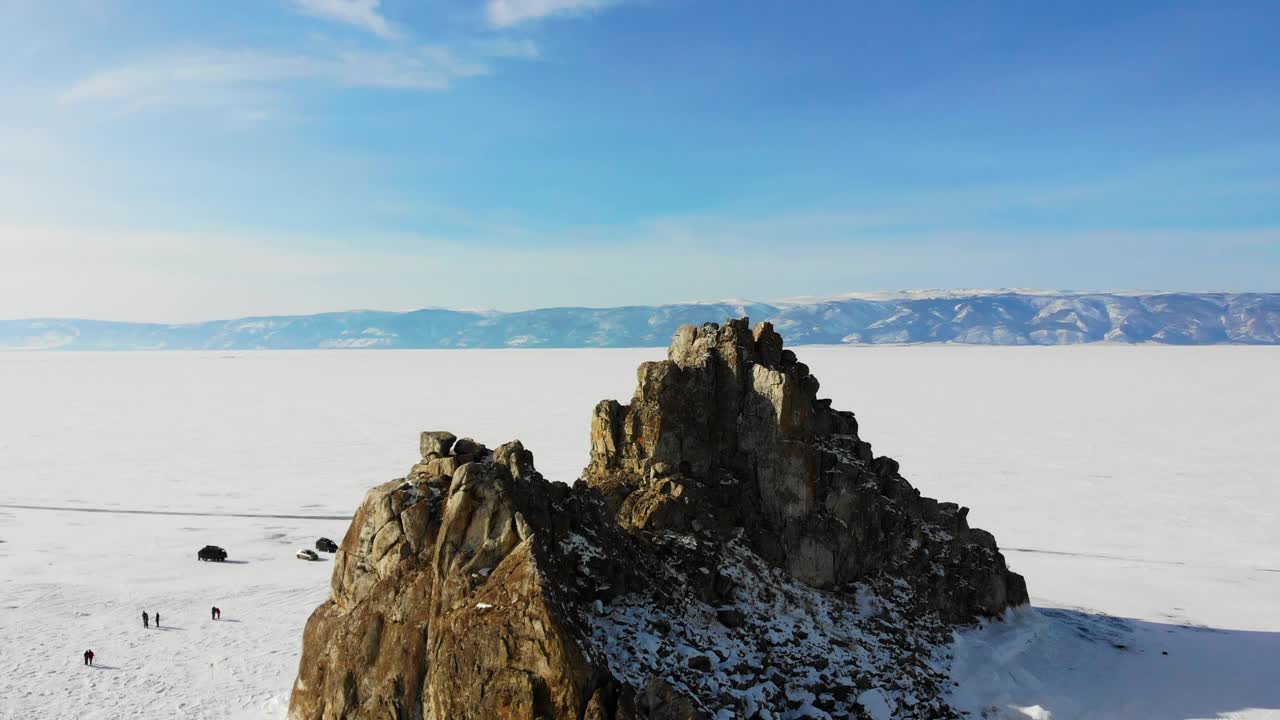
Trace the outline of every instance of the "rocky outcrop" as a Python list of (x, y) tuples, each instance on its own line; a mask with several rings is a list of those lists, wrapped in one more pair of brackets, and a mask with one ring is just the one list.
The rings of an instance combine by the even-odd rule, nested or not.
[(606, 400), (594, 410), (590, 464), (573, 487), (544, 479), (518, 440), (491, 451), (476, 441), (440, 431), (421, 435), (420, 460), (405, 476), (372, 489), (359, 508), (335, 558), (331, 597), (308, 621), (289, 713), (294, 720), (353, 718), (556, 718), (591, 719), (815, 716), (861, 717), (872, 703), (905, 718), (952, 716), (941, 698), (945, 645), (952, 628), (1027, 601), (1022, 577), (1008, 571), (990, 533), (967, 527), (965, 508), (923, 497), (900, 476), (896, 461), (873, 455), (851, 415), (816, 397), (820, 385), (766, 322), (750, 330), (745, 319), (679, 329), (667, 361), (642, 364), (636, 393), (629, 406)]
[(331, 600), (314, 613), (304, 631), (304, 656), (291, 701), (290, 718), (490, 718), (581, 717), (583, 705), (602, 680), (580, 646), (585, 638), (579, 624), (568, 621), (554, 560), (547, 555), (560, 526), (576, 517), (568, 486), (548, 483), (533, 468), (532, 455), (516, 441), (491, 452), (468, 438), (456, 442), (446, 433), (423, 433), (423, 460), (404, 478), (376, 487), (367, 494), (336, 554)]
[(747, 544), (764, 559), (788, 571), (794, 578), (818, 589), (838, 589), (884, 572), (912, 579), (915, 590), (948, 620), (961, 621), (1027, 601), (1021, 577), (1008, 572), (990, 533), (967, 527), (967, 508), (923, 497), (903, 479), (894, 459), (874, 456), (870, 444), (859, 439), (856, 417), (818, 398), (819, 383), (767, 322), (749, 329), (745, 320), (733, 320), (722, 325), (684, 326), (676, 335), (667, 361), (642, 364), (636, 394), (628, 407), (609, 400), (596, 407), (592, 428), (592, 454), (585, 480), (606, 491), (623, 527), (723, 533), (743, 527)]

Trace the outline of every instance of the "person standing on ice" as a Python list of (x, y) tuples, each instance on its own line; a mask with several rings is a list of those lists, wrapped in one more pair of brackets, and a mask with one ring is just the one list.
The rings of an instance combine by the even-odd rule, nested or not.
[(144, 624), (144, 628), (149, 628), (149, 616), (147, 612), (143, 610), (142, 615), (142, 619)]
[(220, 609), (215, 606), (211, 608), (211, 617), (214, 621), (220, 619), (220, 615), (221, 613)]
[(91, 649), (84, 652), (84, 664), (88, 666), (93, 666), (94, 654)]
[(158, 612), (156, 612), (154, 616), (154, 624), (156, 628), (160, 628), (160, 616)]

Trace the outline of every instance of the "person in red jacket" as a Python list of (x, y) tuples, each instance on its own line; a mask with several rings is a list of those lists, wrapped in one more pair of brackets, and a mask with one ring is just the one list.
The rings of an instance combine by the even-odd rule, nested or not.
[(94, 654), (91, 649), (84, 652), (84, 664), (89, 666), (93, 665), (94, 658)]

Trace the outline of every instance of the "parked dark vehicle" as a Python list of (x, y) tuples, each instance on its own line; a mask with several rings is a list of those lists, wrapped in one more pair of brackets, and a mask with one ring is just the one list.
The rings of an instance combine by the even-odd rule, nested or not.
[(210, 561), (221, 562), (227, 560), (227, 552), (221, 547), (211, 545), (207, 545), (197, 553), (198, 560), (205, 561)]
[(332, 540), (326, 537), (320, 537), (315, 544), (316, 549), (323, 552), (332, 553), (336, 552), (338, 548), (337, 544)]

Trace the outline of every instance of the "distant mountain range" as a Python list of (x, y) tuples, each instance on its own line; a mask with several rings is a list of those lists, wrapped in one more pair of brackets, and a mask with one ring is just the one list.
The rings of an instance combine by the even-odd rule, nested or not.
[(966, 290), (860, 294), (826, 298), (801, 298), (772, 302), (730, 301), (596, 309), (564, 307), (512, 312), (427, 309), (404, 312), (354, 311), (298, 316), (272, 316), (183, 324), (162, 324), (62, 319), (0, 320), (0, 350), (211, 350), (361, 348), (656, 347), (666, 345), (679, 325), (743, 316), (771, 321), (791, 344), (884, 344), (944, 342), (989, 345), (1049, 345), (1097, 342), (1184, 344), (1280, 344), (1280, 293), (1204, 293), (1074, 292)]

